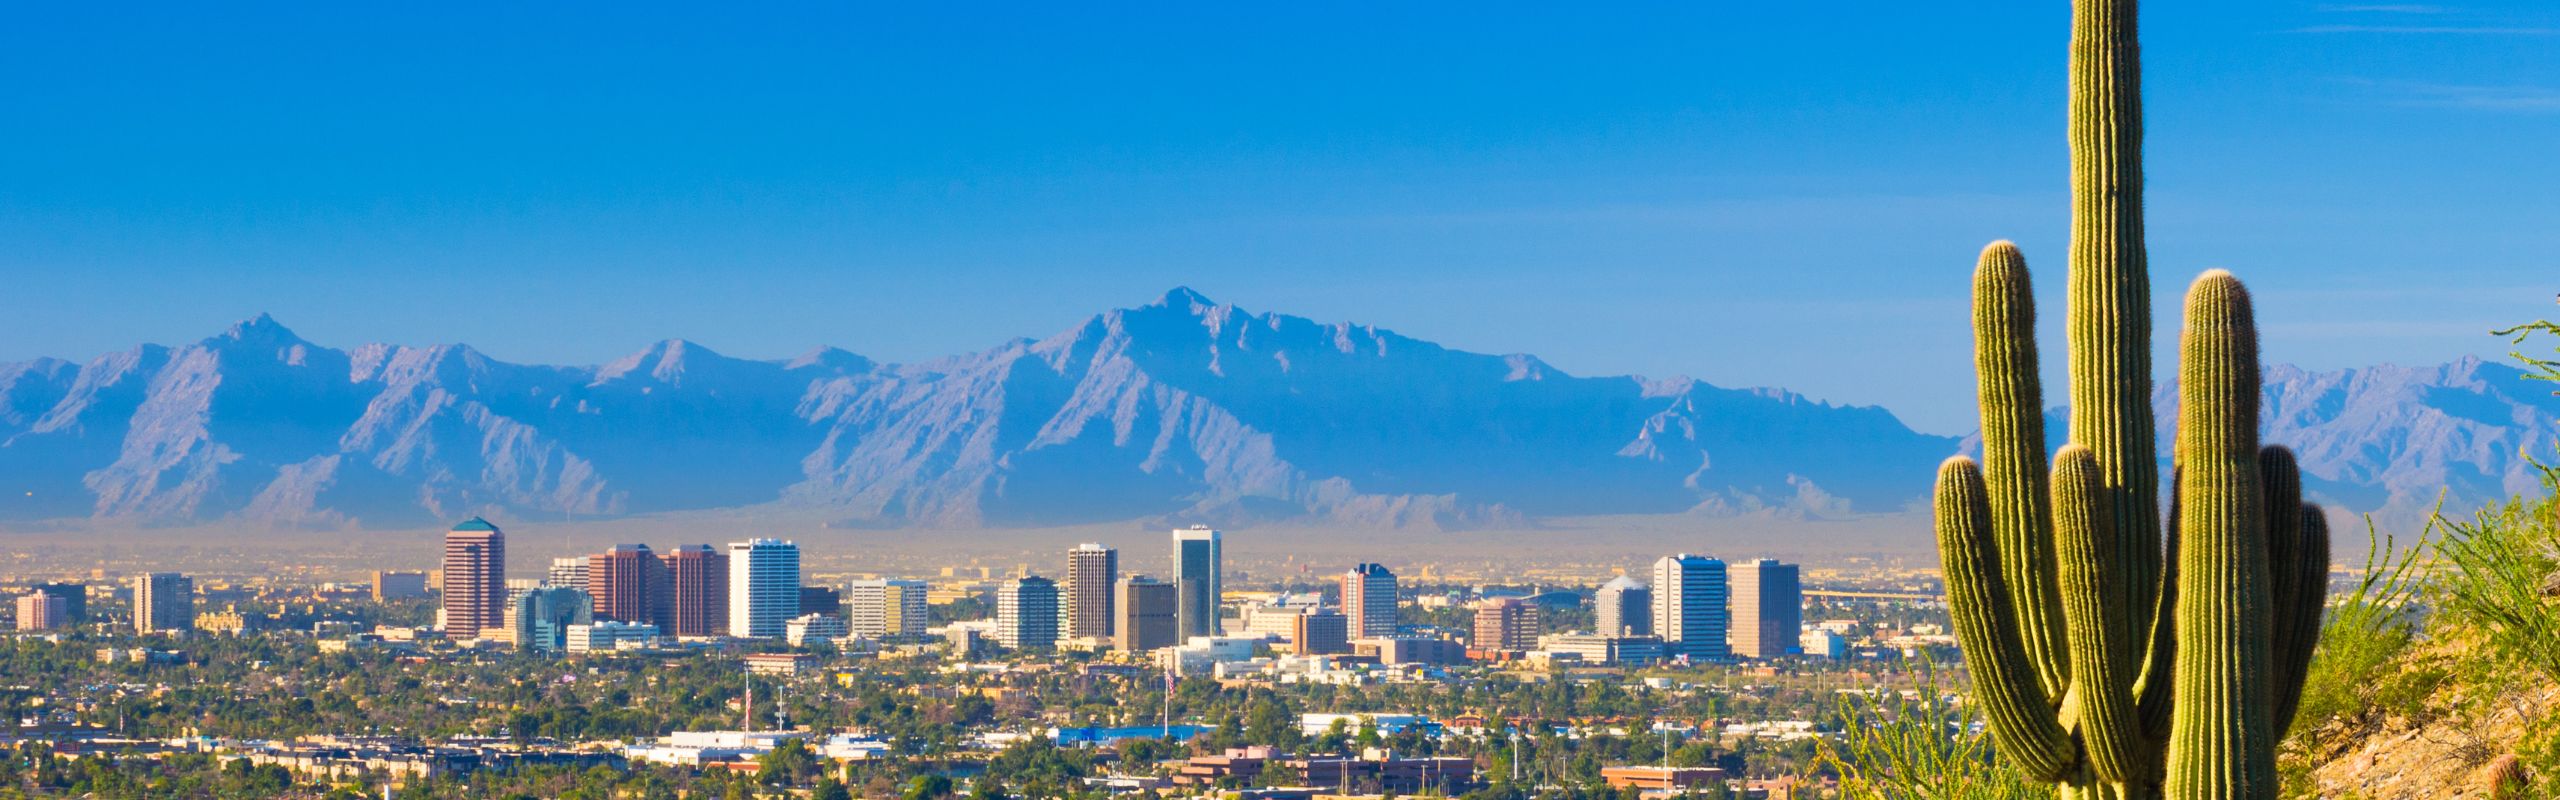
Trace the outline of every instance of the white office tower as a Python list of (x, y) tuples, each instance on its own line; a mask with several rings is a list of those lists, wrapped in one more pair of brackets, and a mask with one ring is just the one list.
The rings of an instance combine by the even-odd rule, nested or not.
[(1798, 565), (1763, 558), (1734, 564), (1730, 578), (1732, 615), (1730, 639), (1733, 655), (1743, 658), (1768, 659), (1800, 652), (1801, 592)]
[(844, 600), (849, 632), (852, 636), (874, 639), (923, 636), (927, 626), (927, 583), (919, 580), (877, 579), (853, 581), (848, 587)]
[(588, 558), (583, 556), (553, 558), (550, 563), (542, 584), (549, 586), (587, 589)]
[(1594, 594), (1595, 620), (1595, 633), (1602, 636), (1613, 637), (1647, 636), (1652, 634), (1652, 593), (1648, 585), (1621, 574), (1600, 587)]
[(1725, 564), (1717, 559), (1683, 553), (1658, 560), (1653, 567), (1653, 626), (1655, 634), (1664, 640), (1669, 653), (1696, 661), (1726, 660), (1730, 654), (1726, 635), (1729, 627), (1728, 584)]
[(1373, 563), (1362, 563), (1343, 575), (1341, 593), (1342, 614), (1346, 614), (1350, 639), (1392, 636), (1398, 632), (1397, 576), (1382, 565)]
[(795, 543), (787, 540), (759, 538), (729, 544), (729, 634), (736, 637), (755, 638), (784, 636), (789, 621), (800, 615), (801, 574), (800, 553)]
[(1218, 614), (1223, 593), (1222, 576), (1222, 535), (1214, 529), (1197, 525), (1174, 531), (1175, 580), (1178, 600), (1177, 617), (1179, 630), (1184, 638), (1195, 636), (1216, 636), (1219, 632)]
[(1049, 579), (1037, 576), (1026, 576), (1004, 584), (998, 591), (996, 637), (1006, 647), (1014, 649), (1043, 649), (1055, 646), (1059, 630), (1059, 597), (1056, 584)]

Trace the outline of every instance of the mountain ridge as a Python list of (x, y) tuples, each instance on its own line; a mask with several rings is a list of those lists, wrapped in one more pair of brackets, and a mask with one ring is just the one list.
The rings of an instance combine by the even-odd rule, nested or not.
[[(1966, 442), (1913, 431), (1883, 407), (1836, 405), (1777, 388), (1730, 389), (1687, 378), (1570, 375), (1531, 355), (1462, 352), (1372, 325), (1257, 313), (1179, 287), (1148, 304), (1105, 311), (1056, 334), (910, 364), (883, 363), (833, 346), (778, 360), (733, 358), (684, 339), (663, 340), (601, 365), (555, 366), (501, 362), (465, 344), (318, 346), (263, 313), (190, 345), (141, 345), (78, 363), (48, 358), (0, 365), (0, 490), (0, 525), (85, 519), (152, 526), (228, 522), (325, 529), (405, 528), (469, 516), (626, 515), (777, 504), (814, 510), (850, 526), (1028, 527), (1124, 520), (1242, 525), (1286, 521), (1432, 530), (1535, 526), (1540, 518), (1618, 514), (1761, 514), (1814, 518), (1899, 513), (1923, 504), (1933, 464)], [(2270, 440), (2295, 444), (2326, 500), (2403, 507), (2430, 481), (2482, 499), (2523, 479), (2517, 454), (2548, 446), (2560, 406), (2524, 391), (2514, 369), (2470, 360), (2436, 368), (2268, 369)]]

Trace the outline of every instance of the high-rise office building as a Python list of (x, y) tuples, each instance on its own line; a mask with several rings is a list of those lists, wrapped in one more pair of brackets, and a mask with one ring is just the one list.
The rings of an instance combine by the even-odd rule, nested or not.
[(16, 629), (22, 631), (39, 631), (52, 630), (66, 626), (69, 622), (66, 605), (59, 596), (32, 591), (16, 598)]
[(1016, 649), (1041, 649), (1055, 646), (1058, 636), (1059, 595), (1055, 582), (1047, 578), (1036, 576), (1023, 576), (1003, 585), (998, 591), (996, 637), (1006, 647)]
[(801, 583), (800, 552), (795, 543), (785, 540), (759, 538), (729, 544), (729, 636), (758, 638), (783, 636), (789, 620), (800, 615), (799, 603)]
[(1300, 655), (1346, 654), (1350, 652), (1351, 624), (1346, 615), (1327, 609), (1314, 609), (1293, 618), (1290, 643), (1294, 652)]
[(1733, 565), (1729, 578), (1732, 612), (1729, 639), (1733, 655), (1742, 658), (1768, 659), (1801, 652), (1801, 589), (1798, 565), (1762, 558)]
[(409, 571), (375, 570), (371, 574), (371, 595), (376, 602), (382, 602), (422, 598), (427, 595), (427, 576), (425, 572)]
[(524, 591), (513, 600), (509, 621), (513, 642), (522, 651), (556, 651), (565, 649), (570, 625), (590, 625), (594, 620), (592, 597), (584, 590), (563, 586), (545, 586)]
[(1394, 635), (1398, 631), (1397, 576), (1381, 564), (1361, 563), (1341, 577), (1341, 609), (1346, 617), (1352, 638), (1374, 638)]
[(584, 588), (594, 601), (594, 618), (623, 622), (671, 625), (666, 618), (670, 609), (664, 565), (654, 552), (644, 544), (616, 544), (606, 551), (589, 556), (586, 561)]
[(87, 585), (75, 582), (49, 582), (36, 584), (31, 587), (32, 591), (61, 599), (64, 606), (66, 623), (76, 624), (87, 620)]
[(457, 639), (477, 638), (485, 628), (495, 632), (502, 625), (508, 596), (505, 579), (505, 537), (498, 527), (481, 518), (475, 517), (453, 527), (446, 535), (442, 574), (444, 622), (447, 635)]
[(1652, 635), (1652, 593), (1648, 585), (1621, 574), (1601, 586), (1594, 594), (1595, 634), (1606, 637), (1627, 637)]
[(1222, 571), (1222, 536), (1219, 531), (1197, 525), (1174, 532), (1175, 583), (1178, 593), (1178, 627), (1183, 637), (1218, 635), (1220, 629), (1218, 616), (1223, 594)]
[(1523, 598), (1506, 597), (1478, 601), (1474, 606), (1475, 615), (1473, 645), (1476, 649), (1488, 651), (1527, 651), (1537, 649), (1541, 625), (1538, 605)]
[(195, 625), (194, 587), (191, 579), (183, 574), (171, 572), (155, 572), (133, 578), (133, 603), (136, 628), (141, 633), (194, 630)]
[(1725, 564), (1720, 560), (1685, 553), (1658, 559), (1653, 570), (1653, 625), (1655, 635), (1664, 640), (1670, 654), (1697, 660), (1721, 660), (1730, 656), (1726, 633), (1729, 627), (1728, 584)]
[(1095, 543), (1084, 543), (1070, 550), (1064, 590), (1065, 602), (1066, 635), (1070, 638), (1109, 637), (1114, 631), (1113, 594), (1118, 578), (1117, 551)]
[(587, 589), (589, 571), (589, 558), (580, 556), (553, 557), (541, 581), (541, 585)]
[(668, 613), (661, 631), (667, 635), (682, 637), (720, 636), (727, 632), (729, 570), (727, 554), (707, 544), (677, 546), (660, 558), (665, 566)]
[(853, 636), (876, 639), (892, 637), (919, 637), (924, 635), (928, 622), (927, 583), (917, 580), (876, 579), (852, 581), (848, 586), (844, 599), (849, 633)]
[(1133, 574), (1123, 578), (1115, 585), (1115, 602), (1114, 647), (1125, 652), (1142, 652), (1179, 645), (1178, 610), (1179, 594), (1176, 585)]

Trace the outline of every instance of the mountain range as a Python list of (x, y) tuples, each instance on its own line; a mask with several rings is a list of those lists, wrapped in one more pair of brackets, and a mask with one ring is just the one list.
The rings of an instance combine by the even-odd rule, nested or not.
[[(847, 526), (1028, 527), (1126, 520), (1244, 525), (1283, 521), (1426, 530), (1530, 526), (1542, 518), (1618, 514), (1772, 514), (1815, 518), (1903, 512), (1923, 504), (1935, 462), (1969, 442), (1912, 431), (1884, 409), (1821, 403), (1784, 390), (1723, 388), (1694, 380), (1569, 376), (1531, 356), (1466, 353), (1373, 327), (1246, 311), (1179, 288), (1150, 304), (1105, 312), (1049, 337), (917, 364), (888, 364), (827, 347), (784, 362), (733, 358), (676, 339), (598, 367), (502, 363), (464, 345), (323, 347), (263, 315), (191, 345), (145, 345), (80, 363), (51, 359), (0, 365), (0, 523), (58, 525), (69, 519), (144, 525), (235, 523), (321, 529), (411, 528), (464, 517), (611, 516), (772, 505), (809, 509)], [(2560, 402), (2513, 367), (2470, 360), (2433, 367), (2308, 371), (2279, 365), (2266, 371), (2269, 436), (2298, 448), (2315, 494), (2356, 511), (2428, 505), (2443, 486), (2457, 503), (2476, 503), (2535, 485), (2525, 454), (2552, 448)]]

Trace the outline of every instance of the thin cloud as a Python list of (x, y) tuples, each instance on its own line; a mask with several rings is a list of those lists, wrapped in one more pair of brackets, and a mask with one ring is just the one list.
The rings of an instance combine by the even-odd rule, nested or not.
[(2560, 112), (2560, 88), (2524, 85), (2492, 86), (2399, 81), (2369, 83), (2398, 104), (2407, 106), (2514, 112)]
[(2287, 32), (2301, 34), (2378, 34), (2423, 35), (2499, 36), (2560, 36), (2560, 28), (2548, 27), (2486, 26), (2404, 26), (2382, 25), (2341, 25), (2310, 26), (2293, 29)]
[(2321, 5), (2318, 10), (2325, 13), (2363, 13), (2416, 14), (2427, 15), (2449, 13), (2450, 9), (2441, 6), (2409, 4), (2365, 4), (2361, 5)]

